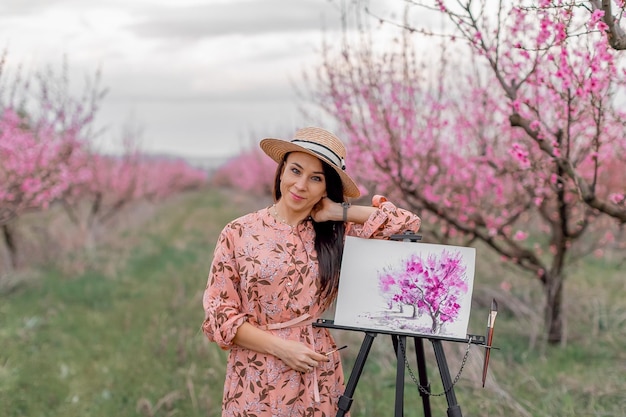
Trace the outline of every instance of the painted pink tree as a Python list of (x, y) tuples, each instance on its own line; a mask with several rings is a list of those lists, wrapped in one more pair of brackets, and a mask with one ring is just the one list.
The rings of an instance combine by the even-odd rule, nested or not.
[[(338, 121), (343, 136), (349, 139), (359, 178), (422, 214), (433, 238), (463, 237), (467, 244), (478, 238), (496, 253), (539, 278), (545, 292), (545, 336), (549, 343), (564, 342), (562, 305), (566, 260), (600, 212), (589, 207), (576, 182), (560, 161), (563, 156), (595, 185), (595, 191), (607, 200), (611, 194), (601, 181), (604, 162), (623, 156), (625, 131), (614, 97), (625, 81), (603, 36), (592, 31), (585, 37), (570, 37), (562, 43), (562, 33), (580, 26), (580, 20), (567, 14), (548, 15), (544, 21), (513, 3), (487, 1), (452, 12), (441, 1), (434, 13), (448, 13), (456, 30), (449, 35), (466, 42), (442, 42), (438, 62), (420, 62), (410, 36), (421, 31), (404, 22), (398, 49), (377, 54), (369, 38), (357, 48), (346, 43), (336, 58), (327, 48), (312, 90), (312, 99)], [(528, 129), (520, 129), (514, 121), (517, 116), (528, 123)], [(451, 56), (464, 57), (462, 62), (451, 62)]]
[(382, 295), (393, 305), (409, 306), (413, 311), (413, 318), (426, 314), (431, 320), (430, 334), (439, 334), (444, 324), (455, 320), (459, 316), (461, 298), (468, 292), (466, 269), (459, 251), (455, 253), (445, 250), (439, 255), (431, 253), (424, 260), (421, 255), (414, 254), (403, 260), (400, 265), (383, 269), (379, 274), (379, 289)]

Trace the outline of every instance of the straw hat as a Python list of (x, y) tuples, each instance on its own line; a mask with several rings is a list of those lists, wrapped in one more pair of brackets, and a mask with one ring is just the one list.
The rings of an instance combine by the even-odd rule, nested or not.
[(303, 152), (316, 157), (325, 162), (337, 172), (341, 178), (345, 195), (349, 197), (360, 197), (360, 192), (354, 180), (349, 175), (345, 173), (345, 162), (346, 150), (342, 142), (332, 133), (319, 127), (307, 127), (299, 130), (295, 133), (294, 138), (290, 141), (279, 139), (269, 138), (263, 139), (260, 143), (261, 149), (277, 163), (281, 163), (287, 153), (294, 152)]

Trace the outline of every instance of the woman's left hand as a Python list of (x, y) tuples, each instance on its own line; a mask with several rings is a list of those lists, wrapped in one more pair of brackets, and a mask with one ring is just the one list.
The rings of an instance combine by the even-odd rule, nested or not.
[(326, 197), (324, 197), (314, 206), (311, 212), (311, 216), (315, 222), (335, 221), (341, 221), (343, 218), (343, 208), (340, 203), (335, 202)]

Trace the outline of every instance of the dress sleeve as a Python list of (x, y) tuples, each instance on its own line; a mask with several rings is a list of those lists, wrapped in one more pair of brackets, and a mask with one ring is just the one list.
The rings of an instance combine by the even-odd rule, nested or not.
[(371, 214), (367, 221), (363, 224), (349, 223), (347, 227), (347, 234), (352, 236), (365, 238), (388, 239), (391, 235), (402, 233), (409, 230), (417, 233), (421, 225), (421, 219), (415, 214), (409, 211), (396, 207), (393, 203), (388, 201), (383, 197), (375, 196), (372, 201), (377, 210)]
[(240, 278), (235, 256), (236, 244), (231, 224), (221, 232), (216, 245), (206, 288), (203, 295), (203, 305), (205, 313), (205, 319), (202, 326), (203, 331), (210, 341), (215, 342), (224, 350), (231, 348), (237, 330), (247, 318), (243, 312), (240, 291)]

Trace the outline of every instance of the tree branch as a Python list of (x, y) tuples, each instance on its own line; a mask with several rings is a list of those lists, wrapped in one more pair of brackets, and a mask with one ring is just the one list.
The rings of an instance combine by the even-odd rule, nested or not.
[(611, 47), (616, 50), (626, 50), (626, 34), (622, 28), (617, 23), (612, 13), (612, 7), (611, 0), (589, 0), (594, 10), (604, 10), (603, 22), (608, 26), (607, 34), (607, 38)]
[(579, 174), (568, 159), (562, 158), (555, 155), (554, 149), (550, 141), (539, 138), (539, 131), (530, 127), (530, 121), (522, 117), (517, 113), (512, 113), (509, 118), (511, 126), (522, 128), (538, 145), (542, 151), (549, 155), (568, 176), (574, 181), (578, 188), (581, 199), (591, 207), (596, 209), (617, 219), (622, 223), (626, 223), (626, 210), (623, 209), (616, 205), (600, 199), (596, 196), (595, 192), (588, 182)]

